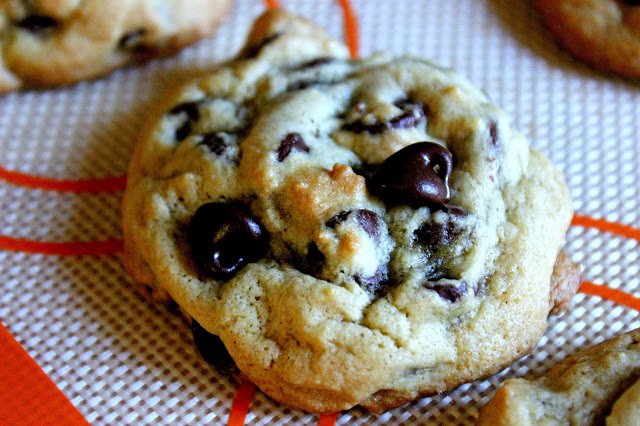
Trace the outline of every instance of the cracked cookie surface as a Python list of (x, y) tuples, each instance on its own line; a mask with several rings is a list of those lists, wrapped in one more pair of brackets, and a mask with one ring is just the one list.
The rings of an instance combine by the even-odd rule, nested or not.
[(535, 0), (535, 5), (542, 15), (549, 29), (558, 41), (576, 57), (599, 69), (633, 78), (640, 78), (640, 2), (636, 0)]
[(0, 0), (0, 94), (23, 87), (43, 87), (59, 85), (97, 77), (125, 64), (171, 53), (212, 33), (221, 19), (232, 4), (232, 0), (191, 0), (187, 2), (179, 0), (121, 0), (115, 1), (89, 0)]
[[(355, 60), (349, 59), (346, 47), (306, 21), (281, 11), (269, 11), (257, 20), (240, 55), (169, 98), (145, 130), (133, 154), (124, 205), (125, 265), (136, 281), (151, 287), (155, 299), (174, 299), (193, 320), (200, 344), (226, 348), (241, 374), (273, 398), (290, 406), (314, 412), (330, 412), (360, 405), (377, 412), (491, 374), (528, 351), (544, 332), (551, 308), (564, 305), (575, 290), (575, 274), (553, 272), (571, 215), (568, 193), (561, 174), (514, 129), (502, 112), (460, 75), (421, 59), (381, 55)], [(555, 269), (566, 271), (570, 260)]]

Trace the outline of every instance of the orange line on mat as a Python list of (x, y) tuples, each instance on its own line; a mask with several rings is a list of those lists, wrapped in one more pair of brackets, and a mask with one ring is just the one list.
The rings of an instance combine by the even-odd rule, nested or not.
[(117, 254), (123, 251), (124, 244), (122, 239), (111, 239), (103, 241), (69, 242), (46, 242), (22, 239), (5, 236), (0, 235), (0, 250), (14, 251), (52, 255), (88, 255), (92, 256)]
[(267, 8), (277, 8), (281, 7), (280, 2), (277, 0), (265, 0), (265, 4)]
[(339, 413), (334, 413), (322, 415), (321, 415), (318, 420), (318, 426), (334, 426), (337, 420), (338, 416)]
[(349, 0), (338, 0), (339, 3), (343, 10), (344, 31), (347, 45), (353, 59), (359, 56), (359, 26), (356, 14), (354, 12)]
[(90, 425), (54, 383), (13, 337), (7, 329), (0, 323), (0, 423), (4, 425), (50, 424), (79, 425)]
[(577, 214), (573, 216), (572, 225), (575, 225), (590, 228), (594, 228), (599, 230), (634, 239), (640, 241), (640, 230), (625, 224), (607, 221), (603, 219), (593, 218)]
[(599, 285), (586, 281), (582, 281), (579, 291), (588, 295), (597, 296), (602, 298), (636, 310), (640, 312), (640, 298), (628, 293), (603, 285)]
[(122, 191), (126, 185), (126, 175), (114, 177), (81, 179), (77, 180), (62, 180), (36, 176), (10, 170), (0, 167), (0, 178), (14, 185), (62, 192), (90, 193), (113, 192)]
[(256, 390), (255, 386), (251, 383), (247, 382), (243, 382), (239, 386), (235, 395), (229, 415), (227, 426), (243, 426), (245, 423), (245, 419), (248, 412), (251, 401), (252, 400)]

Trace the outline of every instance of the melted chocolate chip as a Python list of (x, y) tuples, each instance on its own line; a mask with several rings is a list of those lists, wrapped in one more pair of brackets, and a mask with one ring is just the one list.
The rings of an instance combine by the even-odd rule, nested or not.
[(388, 278), (388, 269), (386, 265), (383, 265), (378, 268), (373, 276), (369, 276), (355, 275), (354, 277), (355, 281), (367, 291), (377, 297), (382, 296), (387, 289), (389, 281)]
[(439, 245), (444, 245), (448, 244), (461, 233), (461, 229), (451, 222), (447, 221), (443, 223), (431, 222), (423, 223), (414, 233), (415, 241), (427, 247), (433, 247)]
[(456, 281), (448, 279), (443, 279), (441, 280), (432, 282), (432, 281), (427, 282), (424, 284), (425, 288), (435, 291), (441, 298), (453, 303), (460, 299), (467, 291), (467, 283), (464, 281)]
[(266, 231), (246, 210), (243, 206), (237, 203), (222, 203), (212, 202), (199, 207), (189, 225), (189, 242), (194, 260), (203, 273), (215, 279), (222, 280), (230, 278), (244, 266), (261, 258), (267, 253), (269, 236)]
[(343, 211), (329, 219), (325, 224), (328, 228), (334, 228), (339, 224), (343, 222), (352, 214), (354, 214), (359, 225), (367, 234), (376, 240), (379, 240), (381, 229), (381, 217), (376, 213), (367, 209), (357, 209), (355, 210), (349, 210)]
[(489, 131), (491, 140), (491, 144), (494, 146), (498, 146), (499, 144), (498, 132), (497, 123), (492, 121), (489, 126)]
[(57, 26), (58, 22), (53, 18), (48, 16), (38, 15), (31, 15), (26, 17), (22, 20), (16, 23), (17, 27), (24, 29), (33, 33), (40, 33), (46, 30), (51, 29)]
[(140, 48), (142, 40), (147, 33), (147, 30), (143, 28), (139, 28), (128, 32), (123, 35), (119, 40), (117, 45), (119, 49), (126, 50), (136, 50)]
[(173, 115), (183, 115), (184, 119), (181, 125), (175, 130), (175, 139), (180, 142), (187, 138), (191, 132), (193, 123), (200, 119), (199, 102), (185, 102), (174, 107), (168, 111), (168, 114)]
[(306, 144), (302, 136), (297, 133), (288, 133), (281, 142), (277, 150), (277, 159), (280, 163), (289, 156), (292, 151), (298, 151), (307, 153), (311, 150)]
[(213, 132), (202, 135), (199, 145), (205, 146), (210, 152), (218, 156), (222, 155), (227, 147), (225, 140), (219, 132)]
[(370, 124), (366, 124), (360, 120), (350, 123), (344, 124), (341, 129), (356, 133), (380, 134), (391, 129), (403, 129), (416, 127), (424, 120), (425, 116), (424, 105), (403, 100), (393, 104), (404, 111), (401, 114), (391, 119), (387, 122), (381, 122)]
[(452, 155), (447, 149), (438, 144), (429, 142), (423, 142), (410, 145), (400, 150), (389, 157), (379, 166), (371, 178), (367, 181), (370, 190), (390, 204), (408, 204), (414, 206), (428, 205), (434, 207), (443, 207), (450, 194), (448, 181), (452, 168)]
[(250, 59), (258, 56), (262, 49), (269, 44), (273, 42), (280, 37), (280, 33), (275, 33), (261, 40), (258, 44), (249, 46), (245, 48), (244, 54), (242, 56), (243, 58)]
[(194, 320), (192, 320), (191, 328), (194, 342), (199, 353), (206, 362), (213, 366), (222, 374), (229, 377), (236, 377), (239, 373), (236, 365), (221, 339), (217, 336), (210, 333)]

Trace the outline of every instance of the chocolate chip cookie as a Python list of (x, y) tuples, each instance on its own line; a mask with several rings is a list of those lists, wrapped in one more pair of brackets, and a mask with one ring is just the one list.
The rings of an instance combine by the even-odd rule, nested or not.
[(599, 69), (633, 78), (640, 78), (640, 1), (636, 0), (535, 0), (535, 4), (542, 15), (549, 29), (560, 43), (576, 57)]
[(456, 73), (419, 58), (379, 55), (352, 61), (345, 46), (305, 20), (280, 11), (269, 11), (257, 20), (239, 56), (168, 98), (144, 131), (133, 155), (124, 203), (125, 264), (135, 280), (151, 288), (155, 299), (173, 300), (193, 319), (194, 339), (207, 361), (252, 382), (277, 401), (311, 412), (330, 412), (360, 405), (376, 412), (491, 374), (530, 350), (544, 332), (551, 309), (565, 307), (579, 281), (579, 271), (560, 251), (572, 213), (563, 177), (542, 154), (532, 149), (488, 97)]
[(0, 2), (0, 94), (23, 87), (39, 87), (65, 84), (96, 77), (124, 64), (174, 52), (181, 47), (194, 42), (212, 33), (220, 20), (232, 4), (232, 0), (191, 0), (187, 2), (179, 0), (121, 0), (117, 1), (89, 0), (4, 0)]
[(568, 357), (556, 365), (543, 376), (533, 381), (518, 378), (508, 380), (498, 391), (494, 397), (481, 412), (478, 425), (553, 425), (557, 424), (588, 425), (629, 426), (638, 424), (640, 412), (640, 329), (633, 331)]

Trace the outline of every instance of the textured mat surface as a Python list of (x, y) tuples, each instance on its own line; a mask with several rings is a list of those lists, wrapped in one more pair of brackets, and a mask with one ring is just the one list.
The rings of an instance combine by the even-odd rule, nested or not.
[[(424, 56), (460, 71), (488, 93), (509, 115), (534, 146), (548, 154), (566, 173), (576, 212), (640, 228), (640, 84), (600, 74), (575, 61), (555, 45), (527, 0), (363, 0), (351, 1), (360, 23), (361, 55), (380, 50)], [(220, 424), (226, 421), (236, 388), (207, 366), (196, 354), (188, 327), (177, 313), (142, 299), (134, 292), (122, 268), (120, 256), (52, 256), (0, 250), (0, 319), (92, 425), (133, 424)], [(253, 18), (265, 8), (261, 0), (240, 0), (215, 37), (204, 41), (173, 57), (118, 71), (105, 78), (55, 90), (14, 93), (0, 98), (0, 166), (6, 169), (60, 179), (78, 179), (123, 175), (146, 109), (177, 84), (203, 72), (238, 49)], [(462, 386), (449, 394), (419, 401), (376, 417), (357, 409), (340, 414), (337, 424), (472, 424), (479, 408), (506, 376), (536, 376), (557, 360), (577, 349), (640, 326), (638, 312), (592, 296), (577, 295), (572, 313), (553, 319), (549, 330), (534, 352), (494, 377)], [(120, 192), (77, 194), (25, 188), (0, 180), (0, 235), (44, 241), (88, 241), (120, 238)], [(576, 226), (568, 234), (567, 250), (573, 259), (583, 264), (585, 279), (640, 296), (640, 253), (639, 240)], [(257, 393), (250, 408), (246, 424), (317, 424), (317, 417), (288, 409)], [(283, 6), (310, 18), (339, 38), (343, 37), (342, 12), (337, 2), (329, 0), (282, 0)]]

